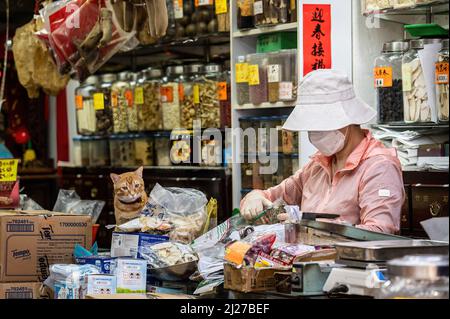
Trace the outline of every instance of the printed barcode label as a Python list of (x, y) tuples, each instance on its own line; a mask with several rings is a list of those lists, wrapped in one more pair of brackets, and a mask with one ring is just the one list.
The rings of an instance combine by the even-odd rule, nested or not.
[(28, 291), (24, 292), (6, 292), (6, 299), (33, 299), (33, 294), (31, 291)]
[(7, 224), (7, 232), (34, 232), (34, 224)]

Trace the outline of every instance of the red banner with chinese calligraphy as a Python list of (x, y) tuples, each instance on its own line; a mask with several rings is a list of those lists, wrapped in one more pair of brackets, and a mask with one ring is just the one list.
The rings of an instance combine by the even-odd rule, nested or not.
[(332, 65), (331, 36), (331, 5), (327, 4), (323, 5), (319, 4), (303, 4), (303, 57), (304, 61), (303, 70), (303, 76), (314, 70), (321, 69), (330, 69)]

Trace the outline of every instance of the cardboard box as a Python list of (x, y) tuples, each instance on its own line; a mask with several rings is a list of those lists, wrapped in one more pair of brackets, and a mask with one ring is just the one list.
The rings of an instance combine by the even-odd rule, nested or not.
[(53, 294), (48, 288), (43, 286), (41, 282), (26, 282), (22, 283), (0, 283), (0, 299), (53, 299)]
[(269, 268), (257, 269), (248, 267), (236, 268), (232, 265), (227, 263), (224, 266), (224, 289), (233, 290), (246, 293), (251, 292), (261, 292), (271, 290), (275, 290), (275, 286), (276, 282), (274, 276), (275, 272), (285, 271), (285, 269)]
[(181, 294), (172, 294), (150, 293), (146, 294), (130, 293), (119, 293), (115, 294), (107, 295), (93, 294), (87, 295), (85, 299), (196, 299), (194, 296)]
[(106, 275), (102, 274), (100, 275), (90, 275), (86, 277), (87, 283), (87, 295), (104, 294), (116, 294), (116, 275)]
[(59, 263), (68, 264), (73, 263), (73, 250), (76, 243), (84, 247), (90, 249), (92, 237), (92, 222), (90, 216), (70, 215), (45, 211), (0, 211), (0, 282), (33, 282), (45, 280), (49, 275), (49, 265)]
[(138, 251), (139, 247), (167, 241), (169, 240), (169, 236), (154, 235), (146, 233), (133, 233), (113, 232), (112, 236), (111, 249), (111, 257), (118, 257), (139, 258), (141, 257)]
[(147, 266), (147, 261), (140, 259), (118, 259), (115, 271), (117, 285), (116, 289), (117, 293), (146, 293)]

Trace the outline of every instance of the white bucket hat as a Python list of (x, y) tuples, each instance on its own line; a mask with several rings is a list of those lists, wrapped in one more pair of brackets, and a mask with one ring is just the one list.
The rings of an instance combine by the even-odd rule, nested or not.
[(299, 97), (299, 103), (294, 109), (283, 126), (283, 129), (291, 131), (328, 131), (340, 129), (352, 124), (358, 125), (370, 122), (376, 115), (376, 111), (356, 96), (354, 90), (353, 85), (345, 74), (336, 70), (322, 69), (309, 73), (301, 82), (298, 89)]

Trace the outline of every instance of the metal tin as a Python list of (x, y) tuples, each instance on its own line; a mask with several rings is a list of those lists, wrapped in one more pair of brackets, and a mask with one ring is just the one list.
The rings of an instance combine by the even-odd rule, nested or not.
[(216, 64), (209, 64), (204, 67), (204, 73), (217, 73), (221, 72), (222, 69), (220, 65)]
[(449, 277), (449, 261), (448, 256), (438, 255), (412, 255), (392, 260), (387, 263), (387, 268), (389, 276), (396, 276), (424, 280), (435, 280), (441, 277)]
[(418, 254), (448, 254), (448, 243), (444, 242), (427, 240), (408, 240), (387, 240), (377, 241), (355, 242), (337, 243), (336, 246), (337, 255), (338, 259), (347, 259), (361, 261), (369, 261), (373, 262), (380, 261), (385, 261), (409, 255)]
[(383, 44), (383, 52), (404, 52), (408, 50), (409, 48), (409, 43), (405, 41), (391, 41)]
[(116, 74), (110, 73), (106, 74), (101, 75), (101, 79), (100, 77), (102, 83), (111, 83), (115, 81), (116, 81), (117, 77)]
[(168, 66), (166, 69), (166, 74), (168, 77), (176, 75), (182, 75), (184, 72), (184, 66), (180, 65), (175, 65), (177, 66)]

